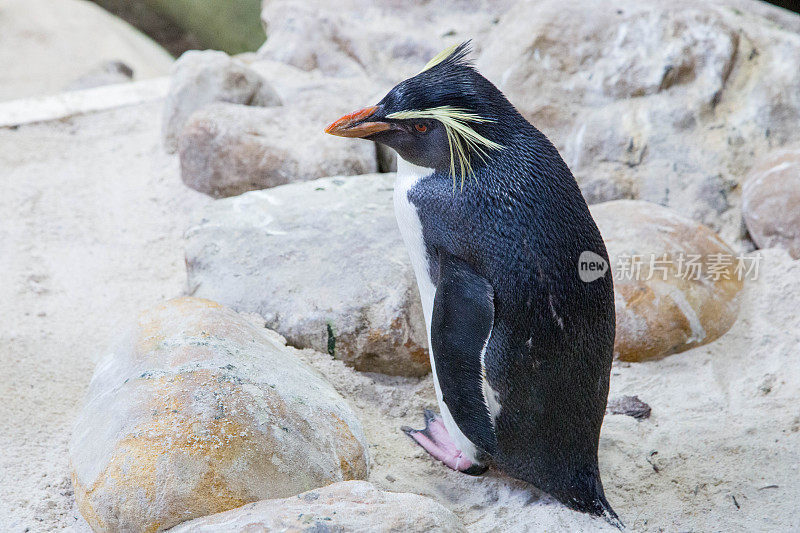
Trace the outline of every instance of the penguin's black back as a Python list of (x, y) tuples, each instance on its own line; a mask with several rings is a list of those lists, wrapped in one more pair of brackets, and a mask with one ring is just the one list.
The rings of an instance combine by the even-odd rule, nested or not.
[(502, 118), (482, 126), (492, 139), (502, 138), (505, 148), (483, 161), (476, 161), (474, 177), (466, 177), (462, 188), (447, 172), (438, 171), (421, 180), (408, 191), (408, 198), (418, 209), (430, 265), (431, 278), (437, 280), (439, 249), (465, 260), (476, 273), (488, 280), (494, 291), (494, 323), (484, 358), (488, 382), (498, 394), (502, 408), (495, 422), (496, 450), (486, 450), (503, 470), (548, 492), (569, 507), (588, 513), (615, 516), (604, 496), (597, 464), (597, 445), (607, 399), (615, 329), (613, 291), (610, 270), (601, 278), (587, 284), (577, 275), (580, 253), (589, 250), (608, 260), (605, 246), (574, 178), (554, 146), (501, 96), (491, 113)]

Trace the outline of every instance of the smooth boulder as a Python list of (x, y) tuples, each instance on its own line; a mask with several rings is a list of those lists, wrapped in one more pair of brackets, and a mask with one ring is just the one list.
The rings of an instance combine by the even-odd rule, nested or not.
[(367, 533), (401, 532), (418, 533), (433, 531), (444, 533), (458, 533), (467, 531), (456, 515), (434, 500), (416, 494), (385, 492), (364, 481), (350, 481), (338, 483), (288, 498), (255, 502), (230, 511), (196, 519), (171, 529), (169, 533), (249, 533), (255, 531), (297, 531)]
[(736, 320), (739, 307), (738, 294), (748, 273), (749, 265), (740, 261), (740, 257), (709, 228), (681, 216), (665, 207), (643, 201), (619, 200), (594, 205), (590, 207), (607, 247), (614, 281), (616, 316), (615, 356), (622, 361), (640, 361), (657, 359), (711, 342), (726, 332)]
[(219, 301), (238, 310), (258, 313), (266, 319), (267, 326), (285, 336), (291, 345), (330, 353), (358, 370), (420, 377), (430, 370), (425, 329), (415, 279), (394, 218), (392, 195), (394, 174), (375, 174), (359, 176), (328, 178), (252, 192), (212, 203), (198, 218), (200, 223), (186, 231), (186, 258), (189, 292)]
[(268, 107), (281, 105), (281, 100), (271, 84), (260, 75), (242, 62), (219, 51), (187, 51), (174, 63), (171, 74), (170, 88), (164, 104), (164, 115), (162, 121), (162, 135), (166, 150), (172, 154), (178, 147), (178, 140), (190, 116), (196, 111), (214, 102), (224, 102), (243, 105)]
[(743, 186), (743, 214), (749, 233), (759, 248), (780, 247), (788, 250), (793, 258), (800, 259), (800, 148), (775, 151), (756, 164), (749, 174)]
[(95, 531), (159, 531), (190, 519), (235, 508), (252, 501), (291, 496), (307, 490), (340, 481), (366, 478), (368, 469), (367, 447), (361, 426), (350, 407), (322, 377), (298, 359), (280, 336), (264, 328), (263, 323), (205, 299), (177, 298), (142, 313), (130, 332), (124, 335), (97, 366), (85, 402), (75, 424), (69, 451), (76, 500), (81, 513)]

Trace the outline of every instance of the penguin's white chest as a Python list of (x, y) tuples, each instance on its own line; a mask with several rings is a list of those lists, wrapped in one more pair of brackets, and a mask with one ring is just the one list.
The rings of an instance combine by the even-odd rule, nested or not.
[(431, 320), (436, 288), (431, 278), (426, 246), (424, 241), (421, 221), (417, 209), (408, 199), (408, 192), (419, 180), (432, 174), (434, 169), (416, 166), (398, 157), (398, 170), (394, 190), (394, 203), (395, 213), (399, 228), (410, 257), (415, 274), (421, 299), (426, 326), (431, 365), (436, 394), (444, 424), (457, 447), (472, 461), (476, 461), (477, 450), (474, 445), (460, 430), (443, 400), (435, 363), (431, 348)]
[(394, 209), (399, 228), (410, 257), (417, 281), (422, 303), (424, 316), (430, 342), (430, 328), (433, 305), (435, 294), (435, 287), (430, 276), (427, 252), (423, 237), (422, 225), (416, 207), (408, 200), (408, 191), (421, 179), (433, 173), (433, 169), (418, 167), (398, 158), (398, 170), (394, 190)]

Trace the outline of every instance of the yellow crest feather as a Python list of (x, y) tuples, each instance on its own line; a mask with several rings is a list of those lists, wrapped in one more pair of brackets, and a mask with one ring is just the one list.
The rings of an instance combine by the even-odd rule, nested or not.
[[(436, 119), (444, 126), (447, 135), (451, 159), (450, 164), (450, 172), (453, 177), (453, 184), (455, 188), (457, 174), (461, 176), (461, 188), (463, 191), (464, 175), (474, 176), (470, 155), (473, 150), (482, 160), (486, 155), (486, 150), (501, 150), (503, 146), (477, 133), (468, 123), (482, 123), (491, 121), (467, 110), (447, 105), (423, 110), (410, 110), (391, 113), (386, 118), (399, 119)], [(458, 164), (459, 174), (455, 172)]]
[(446, 48), (440, 52), (429, 61), (424, 67), (421, 72), (423, 72), (435, 66), (443, 61), (453, 54), (460, 45), (456, 44)]

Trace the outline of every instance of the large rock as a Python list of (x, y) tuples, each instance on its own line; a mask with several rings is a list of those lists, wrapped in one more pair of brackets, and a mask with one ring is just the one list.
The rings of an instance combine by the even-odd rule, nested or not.
[(758, 163), (749, 175), (743, 186), (743, 199), (742, 208), (748, 231), (759, 248), (778, 247), (786, 248), (794, 259), (800, 258), (800, 148), (775, 151)]
[(80, 0), (64, 0), (57, 2), (46, 0), (5, 0), (0, 6), (0, 101), (56, 93), (60, 91), (78, 76), (108, 61), (121, 61), (130, 66), (138, 80), (167, 74), (173, 61), (170, 55), (153, 41), (122, 21), (91, 2)]
[(686, 1), (622, 0), (609, 9), (599, 9), (593, 0), (564, 1), (544, 0), (518, 3), (503, 15), (481, 50), (477, 64), (480, 70), (499, 86), (524, 115), (552, 139), (575, 174), (590, 203), (623, 198), (643, 199), (665, 205), (720, 232), (730, 243), (745, 238), (741, 221), (740, 185), (755, 156), (794, 140), (800, 117), (800, 68), (800, 34), (780, 27), (775, 21), (799, 22), (797, 17), (757, 2)]
[(281, 101), (271, 84), (243, 63), (232, 58), (223, 52), (207, 50), (186, 52), (175, 63), (172, 70), (170, 90), (165, 101), (162, 128), (165, 147), (169, 153), (177, 151), (179, 137), (191, 114), (209, 104), (215, 102), (220, 102), (256, 106), (279, 106)]
[(452, 512), (433, 500), (416, 494), (385, 492), (364, 481), (350, 481), (338, 483), (289, 498), (277, 500), (267, 500), (249, 504), (236, 509), (190, 521), (171, 529), (169, 533), (247, 533), (255, 531), (298, 531), (363, 533), (382, 532), (394, 532), (425, 533), (431, 531), (446, 533), (467, 532), (461, 522)]
[(669, 209), (644, 201), (619, 200), (595, 205), (591, 209), (608, 249), (614, 281), (617, 326), (614, 354), (623, 361), (639, 361), (659, 358), (709, 343), (723, 334), (733, 325), (738, 313), (738, 294), (746, 277), (748, 264), (739, 262), (739, 256), (710, 229), (678, 215)]
[(363, 174), (377, 171), (376, 147), (364, 141), (345, 143), (340, 139), (323, 133), (324, 123), (317, 114), (299, 106), (290, 106), (259, 109), (229, 104), (214, 104), (194, 113), (183, 130), (179, 145), (182, 179), (187, 186), (216, 198), (234, 196), (250, 190), (263, 189), (298, 181), (305, 181), (325, 176)]
[(223, 511), (266, 498), (285, 497), (338, 481), (364, 478), (367, 474), (367, 450), (360, 423), (345, 402), (321, 376), (299, 361), (281, 338), (258, 323), (208, 300), (180, 297), (141, 314), (131, 333), (123, 338), (97, 367), (69, 446), (75, 495), (80, 511), (95, 531), (159, 531), (193, 518)]
[(350, 175), (374, 172), (379, 168), (375, 144), (365, 141), (354, 142), (324, 134), (324, 127), (343, 114), (375, 101), (375, 84), (364, 77), (334, 79), (271, 61), (258, 61), (249, 64), (249, 68), (266, 79), (274, 81), (274, 86), (285, 105), (279, 107), (257, 108), (233, 105), (214, 105), (205, 107), (193, 114), (181, 132), (179, 141), (182, 179), (188, 186), (215, 197), (233, 196), (249, 190), (268, 188), (287, 183), (335, 175)]
[(493, 19), (511, 4), (511, 0), (447, 0), (432, 2), (421, 0), (398, 2), (394, 0), (378, 0), (367, 3), (359, 0), (342, 0), (332, 3), (325, 0), (263, 0), (262, 16), (269, 38), (258, 52), (260, 57), (286, 63), (307, 71), (318, 70), (327, 75), (344, 77), (366, 75), (389, 84), (386, 88), (419, 71), (425, 63), (447, 45), (471, 38), (479, 40), (485, 31), (492, 26)]
[(266, 319), (267, 326), (285, 335), (290, 344), (328, 352), (359, 370), (418, 376), (430, 371), (425, 328), (413, 273), (394, 218), (392, 204), (392, 174), (374, 174), (344, 178), (328, 178), (247, 193), (237, 197), (215, 202), (203, 214), (200, 223), (186, 232), (186, 256), (189, 290), (199, 296), (214, 299), (241, 311), (256, 312)]

